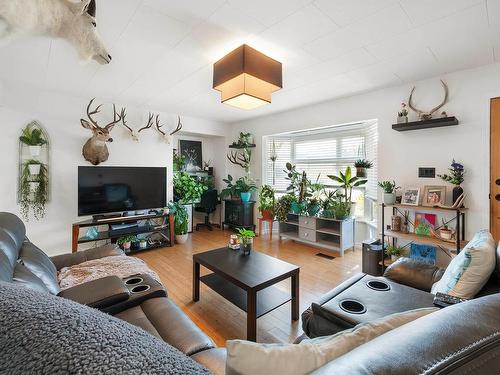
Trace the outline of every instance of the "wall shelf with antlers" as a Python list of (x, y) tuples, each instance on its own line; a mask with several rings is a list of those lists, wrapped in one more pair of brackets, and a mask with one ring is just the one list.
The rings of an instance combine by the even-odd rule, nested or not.
[(448, 117), (426, 120), (394, 124), (392, 125), (392, 129), (398, 131), (407, 131), (434, 128), (450, 126), (454, 126), (459, 124), (458, 118), (454, 117)]

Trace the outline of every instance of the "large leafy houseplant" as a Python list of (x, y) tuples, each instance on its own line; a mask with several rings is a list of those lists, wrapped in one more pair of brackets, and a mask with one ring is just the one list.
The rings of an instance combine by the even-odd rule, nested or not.
[(179, 151), (175, 150), (173, 152), (173, 171), (175, 172), (184, 171), (186, 166), (186, 157), (178, 152)]
[(258, 208), (262, 215), (263, 219), (274, 219), (275, 199), (275, 190), (271, 186), (267, 185), (263, 185), (259, 193), (259, 208)]
[(256, 190), (257, 188), (254, 181), (247, 177), (241, 177), (235, 181), (231, 175), (228, 175), (227, 179), (223, 179), (227, 186), (222, 190), (220, 194), (221, 198), (231, 197), (233, 199), (240, 199), (247, 202), (250, 198), (252, 192)]
[(208, 189), (208, 187), (202, 183), (197, 181), (194, 177), (185, 172), (177, 172), (174, 175), (173, 183), (174, 181), (174, 190), (178, 197), (181, 203), (188, 203), (199, 202), (204, 191)]
[(188, 224), (189, 216), (187, 211), (185, 207), (179, 202), (171, 202), (169, 205), (170, 213), (175, 215), (174, 220), (174, 229), (175, 239), (177, 243), (185, 243), (187, 239), (188, 233)]
[[(27, 221), (29, 221), (29, 214), (31, 210), (36, 220), (39, 220), (45, 216), (46, 210), (46, 205), (48, 198), (48, 172), (45, 164), (32, 160), (23, 163), (19, 189), (19, 202), (21, 209), (21, 216)], [(40, 166), (37, 174), (30, 174), (30, 165), (34, 165), (36, 164)]]
[(297, 197), (292, 194), (286, 194), (284, 195), (278, 199), (275, 205), (275, 213), (276, 219), (280, 222), (286, 222), (288, 219), (288, 215), (291, 210), (291, 208), (292, 204), (297, 202)]
[(342, 208), (347, 211), (349, 216), (351, 211), (352, 199), (352, 194), (353, 188), (363, 186), (368, 181), (364, 179), (360, 179), (357, 177), (352, 175), (351, 167), (347, 167), (344, 173), (340, 170), (338, 176), (332, 175), (327, 175), (330, 179), (339, 184), (339, 188), (345, 190), (340, 202), (343, 203)]

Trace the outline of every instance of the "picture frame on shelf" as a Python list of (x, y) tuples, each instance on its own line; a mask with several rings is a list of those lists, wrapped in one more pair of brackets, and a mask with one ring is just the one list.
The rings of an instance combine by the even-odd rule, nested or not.
[(422, 205), (425, 206), (432, 207), (444, 205), (446, 201), (446, 186), (425, 186), (424, 189)]
[(420, 192), (420, 188), (412, 187), (408, 188), (406, 188), (403, 193), (401, 202), (403, 205), (418, 206), (419, 204)]

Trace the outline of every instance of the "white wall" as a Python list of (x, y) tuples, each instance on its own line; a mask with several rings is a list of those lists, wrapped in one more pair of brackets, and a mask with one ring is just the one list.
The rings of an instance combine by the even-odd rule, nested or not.
[[(47, 216), (38, 222), (32, 218), (27, 224), (27, 231), (30, 239), (51, 255), (70, 251), (71, 235), (71, 223), (84, 219), (77, 216), (77, 165), (89, 165), (81, 155), (83, 145), (90, 136), (90, 131), (81, 127), (79, 120), (85, 113), (85, 109), (89, 99), (72, 97), (52, 92), (41, 92), (32, 88), (8, 85), (3, 87), (7, 93), (0, 104), (0, 127), (2, 136), (0, 138), (0, 174), (2, 182), (0, 186), (0, 211), (8, 211), (19, 214), (17, 202), (18, 154), (18, 139), (20, 131), (26, 124), (35, 119), (43, 125), (49, 134), (51, 145), (50, 154), (51, 200), (47, 206)], [(172, 199), (172, 146), (167, 144), (152, 130), (142, 132), (140, 142), (134, 142), (122, 126), (118, 124), (112, 132), (113, 143), (108, 144), (110, 155), (109, 160), (101, 165), (110, 166), (166, 166), (168, 171), (168, 198)], [(197, 118), (181, 116), (185, 132), (222, 136), (228, 133), (227, 125)], [(144, 124), (147, 116), (147, 110), (128, 107), (128, 123), (138, 128)], [(162, 122), (168, 124), (173, 128), (176, 123), (176, 114), (162, 114)]]
[[(262, 150), (261, 145), (263, 136), (295, 130), (305, 129), (372, 119), (377, 119), (379, 126), (379, 180), (394, 179), (402, 186), (447, 185), (439, 179), (419, 179), (417, 175), (417, 167), (435, 167), (438, 173), (444, 173), (453, 158), (464, 163), (466, 170), (464, 189), (469, 195), (466, 204), (470, 209), (467, 215), (467, 238), (471, 236), (477, 229), (489, 227), (489, 99), (500, 95), (500, 63), (472, 70), (462, 71), (416, 83), (415, 101), (419, 108), (426, 109), (434, 107), (442, 98), (443, 92), (438, 78), (443, 78), (449, 87), (450, 93), (449, 102), (443, 109), (450, 115), (455, 115), (460, 121), (459, 126), (407, 132), (396, 132), (390, 127), (396, 120), (396, 116), (402, 101), (407, 101), (412, 85), (407, 84), (309, 106), (236, 124), (233, 129), (234, 138), (241, 131), (247, 131), (254, 134), (258, 147), (254, 150), (253, 167), (253, 175), (261, 177)], [(451, 186), (449, 186), (449, 200), (451, 200)]]

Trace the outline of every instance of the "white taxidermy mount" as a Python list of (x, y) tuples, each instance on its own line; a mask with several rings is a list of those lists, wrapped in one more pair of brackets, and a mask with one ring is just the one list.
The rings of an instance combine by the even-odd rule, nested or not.
[(176, 127), (173, 131), (169, 133), (162, 129), (164, 125), (160, 122), (160, 115), (149, 112), (147, 124), (141, 128), (137, 131), (131, 126), (127, 124), (126, 117), (126, 111), (122, 109), (122, 125), (127, 129), (131, 136), (134, 141), (139, 141), (139, 134), (143, 131), (147, 130), (154, 127), (161, 138), (165, 142), (170, 145), (173, 140), (173, 135), (180, 131), (183, 127), (180, 116), (178, 116), (178, 121)]
[(81, 59), (87, 61), (92, 59), (101, 64), (108, 64), (111, 60), (111, 56), (106, 49), (96, 29), (95, 10), (95, 0), (83, 0), (79, 2), (74, 2), (67, 0), (0, 0), (0, 42), (8, 42), (18, 37), (38, 35), (64, 39), (76, 48)]

